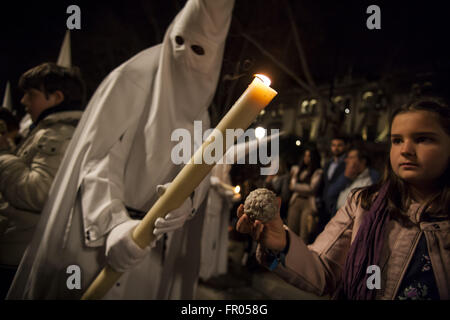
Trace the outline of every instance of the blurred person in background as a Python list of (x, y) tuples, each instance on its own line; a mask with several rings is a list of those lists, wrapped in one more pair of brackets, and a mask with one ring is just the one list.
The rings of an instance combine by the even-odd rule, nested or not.
[(321, 162), (320, 155), (316, 148), (312, 147), (307, 147), (304, 152), (301, 163), (292, 167), (291, 171), (289, 188), (293, 193), (289, 203), (288, 215), (287, 220), (287, 224), (291, 230), (301, 237), (306, 243), (310, 243), (310, 238), (317, 226), (318, 221), (316, 199), (319, 195), (319, 187), (323, 172), (320, 166)]

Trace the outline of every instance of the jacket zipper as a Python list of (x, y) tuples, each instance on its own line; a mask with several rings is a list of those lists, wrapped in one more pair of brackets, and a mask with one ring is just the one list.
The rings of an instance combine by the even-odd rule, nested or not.
[(410, 250), (409, 256), (407, 262), (404, 267), (401, 275), (394, 289), (392, 298), (390, 299), (394, 300), (397, 295), (397, 292), (400, 286), (407, 271), (413, 256), (417, 248), (418, 243), (422, 235), (423, 235), (423, 231), (421, 230), (418, 234), (415, 239), (414, 244), (411, 251)]
[(432, 268), (433, 273), (435, 280), (437, 290), (439, 294), (440, 299), (443, 300), (448, 299), (448, 294), (447, 296), (446, 291), (444, 288), (443, 289), (441, 284), (445, 282), (445, 280), (439, 281), (439, 280), (443, 279), (441, 275), (437, 273), (436, 268), (433, 267), (433, 265), (436, 266), (436, 263), (432, 263), (437, 261), (434, 257), (435, 255), (434, 251), (433, 254), (430, 249), (431, 248), (433, 247), (433, 242), (435, 245), (438, 241), (435, 232), (430, 232), (429, 237), (426, 237), (426, 242)]

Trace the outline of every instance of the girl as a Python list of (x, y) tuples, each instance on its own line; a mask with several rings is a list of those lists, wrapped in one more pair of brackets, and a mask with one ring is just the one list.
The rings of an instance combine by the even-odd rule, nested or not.
[(304, 152), (303, 158), (299, 166), (293, 166), (291, 170), (291, 177), (289, 187), (293, 194), (290, 200), (287, 218), (287, 224), (290, 229), (302, 238), (305, 243), (309, 243), (310, 237), (315, 230), (318, 221), (317, 214), (316, 199), (323, 170), (320, 167), (320, 156), (318, 152), (315, 148), (309, 147)]
[(263, 225), (260, 221), (250, 223), (241, 206), (238, 210), (237, 230), (244, 233), (250, 233), (259, 243), (257, 251), (258, 260), (264, 265), (268, 266), (287, 281), (304, 290), (320, 295), (330, 294), (335, 298), (350, 299), (450, 299), (450, 224), (449, 217), (450, 197), (449, 180), (450, 136), (450, 114), (448, 105), (432, 98), (414, 101), (394, 113), (391, 123), (391, 138), (390, 155), (383, 178), (378, 184), (357, 190), (348, 197), (345, 207), (341, 208), (312, 245), (308, 246), (277, 218)]

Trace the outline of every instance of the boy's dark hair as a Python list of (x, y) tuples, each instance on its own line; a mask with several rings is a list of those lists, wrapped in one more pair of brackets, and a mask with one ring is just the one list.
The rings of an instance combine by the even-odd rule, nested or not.
[[(359, 195), (357, 201), (361, 200), (361, 204), (364, 209), (369, 210), (373, 200), (373, 196), (385, 183), (389, 183), (387, 195), (387, 207), (392, 217), (409, 224), (408, 218), (404, 215), (410, 204), (411, 195), (406, 183), (395, 175), (391, 166), (389, 157), (387, 157), (383, 176), (378, 183), (362, 189), (362, 191)], [(404, 105), (393, 112), (390, 121), (390, 126), (396, 116), (402, 113), (417, 111), (425, 111), (434, 113), (439, 122), (448, 135), (450, 135), (450, 110), (447, 101), (441, 98), (429, 97), (424, 97), (412, 101)], [(450, 170), (449, 165), (438, 182), (440, 192), (433, 197), (428, 203), (429, 210), (428, 215), (436, 217), (445, 217), (447, 220), (450, 216), (448, 209), (450, 206)]]
[(64, 94), (64, 100), (61, 104), (78, 109), (84, 109), (85, 103), (85, 85), (78, 67), (68, 68), (56, 65), (55, 63), (45, 62), (25, 72), (19, 79), (19, 87), (23, 90), (36, 89), (42, 91), (46, 96), (59, 90)]

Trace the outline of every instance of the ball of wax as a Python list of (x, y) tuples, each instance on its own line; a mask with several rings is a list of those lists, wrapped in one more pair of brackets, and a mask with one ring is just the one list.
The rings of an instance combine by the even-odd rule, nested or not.
[(278, 209), (278, 201), (276, 197), (275, 193), (265, 188), (259, 188), (252, 191), (247, 197), (244, 203), (244, 213), (248, 215), (251, 220), (259, 220), (264, 223), (265, 223), (271, 220), (276, 216)]

